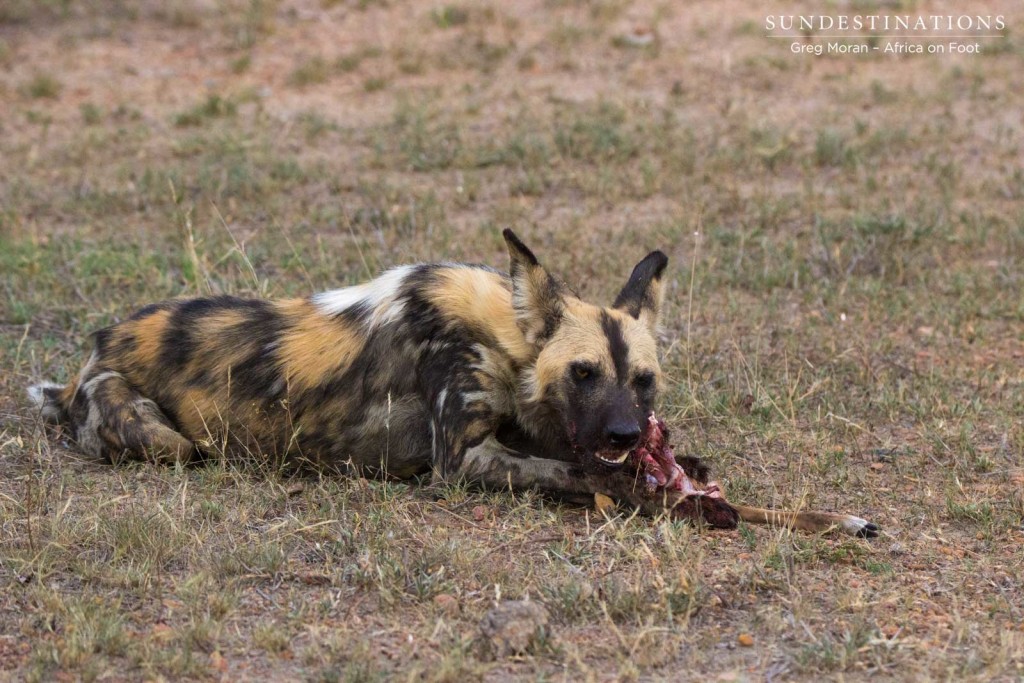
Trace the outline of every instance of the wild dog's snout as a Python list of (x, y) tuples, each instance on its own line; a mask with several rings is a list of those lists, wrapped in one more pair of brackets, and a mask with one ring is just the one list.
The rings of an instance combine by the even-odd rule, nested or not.
[(611, 447), (627, 450), (631, 449), (636, 446), (641, 435), (641, 430), (639, 426), (635, 421), (620, 420), (607, 425), (605, 429), (605, 439)]
[(603, 424), (601, 428), (601, 438), (606, 448), (622, 451), (628, 451), (636, 446), (642, 434), (641, 423), (643, 413), (629, 388), (620, 386), (607, 389), (604, 409)]

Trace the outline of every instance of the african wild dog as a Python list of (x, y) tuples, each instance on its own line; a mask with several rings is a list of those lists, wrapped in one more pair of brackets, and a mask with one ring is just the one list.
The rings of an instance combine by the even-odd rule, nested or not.
[[(638, 264), (611, 308), (584, 303), (545, 270), (530, 250), (508, 229), (504, 234), (511, 259), (509, 276), (482, 266), (443, 263), (397, 267), (369, 282), (300, 299), (270, 301), (221, 296), (155, 303), (95, 335), (95, 350), (77, 378), (66, 386), (40, 385), (31, 390), (45, 418), (64, 424), (84, 451), (114, 460), (124, 457), (183, 461), (218, 450), (242, 450), (282, 462), (304, 460), (362, 475), (405, 478), (428, 473), (441, 480), (464, 480), (488, 487), (536, 488), (566, 498), (581, 498), (599, 492), (653, 514), (683, 507), (681, 494), (662, 490), (656, 495), (637, 485), (636, 473), (623, 466), (652, 413), (661, 379), (655, 337), (667, 257), (656, 250)], [(735, 506), (734, 515), (751, 522), (783, 524), (814, 531), (836, 526), (853, 534), (874, 535), (877, 527), (855, 516), (808, 512), (788, 513)]]

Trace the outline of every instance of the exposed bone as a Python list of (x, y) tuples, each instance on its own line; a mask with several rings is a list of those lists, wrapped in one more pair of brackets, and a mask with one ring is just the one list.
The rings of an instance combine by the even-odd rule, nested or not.
[(734, 528), (739, 517), (731, 505), (723, 498), (719, 485), (715, 482), (703, 484), (690, 478), (676, 461), (673, 450), (668, 441), (669, 433), (667, 426), (652, 413), (639, 446), (630, 453), (629, 464), (636, 469), (648, 493), (670, 493), (675, 495), (678, 501), (673, 508), (673, 516), (685, 518), (701, 518), (714, 527)]

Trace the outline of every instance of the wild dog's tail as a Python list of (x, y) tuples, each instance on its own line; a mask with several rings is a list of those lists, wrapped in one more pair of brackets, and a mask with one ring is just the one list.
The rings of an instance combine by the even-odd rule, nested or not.
[(741, 519), (748, 523), (785, 527), (818, 533), (837, 528), (849, 535), (866, 538), (873, 538), (879, 536), (880, 526), (854, 515), (811, 511), (797, 511), (775, 510), (732, 504), (739, 514)]
[(64, 399), (67, 387), (51, 382), (43, 382), (29, 386), (27, 390), (28, 397), (37, 408), (41, 416), (46, 422), (55, 423), (61, 422), (66, 416), (67, 406)]

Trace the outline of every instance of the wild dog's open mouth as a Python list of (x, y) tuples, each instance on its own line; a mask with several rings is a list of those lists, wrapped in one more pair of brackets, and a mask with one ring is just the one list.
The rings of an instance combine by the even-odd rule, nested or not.
[(598, 451), (593, 454), (593, 456), (596, 460), (603, 465), (617, 467), (624, 464), (630, 453), (630, 451)]

